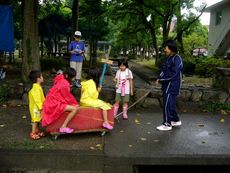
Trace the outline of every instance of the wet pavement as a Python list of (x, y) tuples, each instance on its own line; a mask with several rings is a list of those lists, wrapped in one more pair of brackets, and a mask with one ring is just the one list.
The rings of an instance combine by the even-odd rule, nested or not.
[[(103, 136), (98, 133), (86, 134), (79, 134), (64, 136), (60, 136), (56, 142), (48, 138), (41, 141), (53, 146), (50, 148), (42, 148), (38, 149), (28, 148), (10, 149), (1, 145), (0, 152), (0, 172), (10, 172), (15, 171), (48, 173), (53, 172), (101, 173), (117, 173), (150, 172), (163, 169), (169, 171), (173, 168), (170, 166), (176, 166), (178, 172), (182, 172), (187, 169), (197, 172), (212, 172), (215, 168), (221, 172), (221, 170), (230, 168), (230, 115), (218, 113), (204, 113), (195, 108), (189, 107), (189, 103), (187, 108), (182, 108), (178, 110), (183, 125), (179, 127), (173, 127), (172, 131), (160, 131), (156, 130), (156, 126), (160, 125), (162, 120), (162, 109), (158, 106), (150, 106), (146, 108), (140, 107), (134, 107), (128, 111), (129, 119), (125, 121), (119, 116), (119, 121), (115, 120), (115, 125), (112, 131)], [(17, 111), (14, 110), (16, 118), (10, 118), (6, 121), (11, 123), (8, 128), (14, 129), (13, 133), (8, 135), (6, 130), (0, 129), (2, 135), (1, 141), (10, 136), (13, 143), (24, 139), (30, 129), (29, 118), (21, 119), (22, 114), (17, 115)], [(136, 88), (150, 87), (143, 79), (144, 78), (135, 75), (136, 79), (139, 78), (135, 85)], [(4, 124), (3, 111), (0, 111), (0, 125)], [(150, 71), (144, 73), (152, 76)], [(40, 146), (39, 142), (36, 146)], [(107, 81), (112, 80), (108, 78)]]
[[(47, 171), (69, 170), (70, 171), (83, 170), (103, 172), (133, 172), (135, 167), (136, 172), (141, 172), (142, 168), (166, 165), (182, 166), (184, 165), (193, 167), (198, 165), (213, 166), (230, 166), (230, 116), (210, 113), (188, 112), (184, 110), (180, 110), (180, 117), (182, 121), (182, 126), (178, 127), (174, 127), (171, 131), (160, 131), (156, 130), (156, 126), (160, 125), (162, 118), (160, 108), (152, 107), (154, 108), (142, 109), (144, 108), (132, 109), (129, 112), (129, 119), (125, 121), (120, 116), (119, 121), (115, 120), (115, 125), (114, 130), (104, 136), (100, 136), (100, 134), (78, 134), (66, 137), (64, 136), (53, 142), (58, 144), (59, 143), (61, 147), (55, 149), (37, 150), (30, 149), (24, 150), (7, 150), (1, 149), (0, 152), (1, 157), (0, 162), (0, 167), (24, 169), (28, 170), (31, 168)], [(95, 141), (103, 146), (100, 150), (90, 147)], [(78, 148), (66, 148), (70, 145), (74, 145), (75, 142)], [(94, 142), (86, 138), (94, 138)], [(65, 143), (64, 147), (61, 143)]]

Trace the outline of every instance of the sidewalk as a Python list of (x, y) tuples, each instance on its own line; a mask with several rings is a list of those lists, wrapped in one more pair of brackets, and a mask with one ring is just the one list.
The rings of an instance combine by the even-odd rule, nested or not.
[[(86, 134), (64, 135), (59, 137), (57, 141), (52, 141), (49, 137), (35, 142), (26, 140), (29, 127), (29, 120), (20, 120), (19, 114), (12, 115), (12, 122), (6, 122), (7, 127), (16, 129), (11, 134), (7, 134), (7, 129), (0, 128), (1, 137), (0, 138), (1, 143), (0, 156), (0, 169), (8, 168), (27, 169), (25, 170), (35, 169), (47, 171), (62, 170), (75, 171), (79, 170), (84, 171), (116, 173), (123, 172), (132, 173), (134, 168), (139, 171), (145, 167), (153, 167), (159, 165), (180, 165), (195, 166), (193, 165), (216, 166), (230, 166), (230, 149), (229, 145), (230, 141), (230, 115), (224, 115), (207, 113), (183, 112), (180, 110), (180, 116), (183, 123), (181, 127), (175, 128), (171, 131), (157, 131), (156, 128), (160, 123), (162, 118), (160, 108), (139, 109), (131, 109), (129, 112), (129, 118), (126, 122), (120, 118), (118, 123), (115, 119), (115, 125), (114, 130), (102, 137), (97, 133)], [(5, 138), (10, 138), (13, 142), (17, 141), (18, 144), (32, 146), (32, 148), (23, 149), (18, 146), (13, 149), (3, 149), (2, 144)], [(3, 120), (4, 111), (1, 110), (1, 115), (0, 122), (4, 124)], [(23, 122), (24, 129), (21, 128)]]
[[(216, 168), (218, 172), (222, 172), (224, 168), (230, 168), (230, 116), (213, 113), (202, 113), (190, 105), (188, 108), (180, 108), (178, 112), (183, 123), (181, 127), (175, 128), (171, 131), (157, 131), (156, 126), (160, 125), (162, 118), (162, 111), (160, 107), (152, 105), (146, 108), (134, 107), (128, 111), (129, 119), (125, 122), (120, 116), (119, 121), (115, 120), (114, 130), (104, 136), (99, 133), (90, 133), (66, 135), (62, 135), (55, 141), (48, 137), (42, 139), (37, 141), (31, 141), (28, 136), (31, 127), (30, 122), (30, 118), (27, 105), (17, 105), (12, 107), (0, 104), (0, 172), (6, 172), (45, 173), (61, 173), (65, 172), (90, 173), (147, 173), (146, 169), (149, 168), (151, 172), (163, 169), (167, 171), (171, 171), (173, 165), (177, 167), (177, 173), (184, 172), (186, 165), (186, 169), (194, 170), (194, 172), (201, 172), (200, 169), (208, 169), (210, 173)], [(130, 68), (137, 69), (142, 74), (141, 78), (135, 75), (135, 88), (150, 87), (143, 79), (151, 82), (154, 78), (154, 72), (134, 63), (130, 62)], [(111, 86), (111, 76), (107, 76), (105, 85)]]

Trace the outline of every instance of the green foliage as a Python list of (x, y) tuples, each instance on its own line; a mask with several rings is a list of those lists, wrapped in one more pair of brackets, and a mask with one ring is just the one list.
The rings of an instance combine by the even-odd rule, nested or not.
[(225, 102), (227, 103), (205, 103), (203, 106), (203, 108), (209, 112), (216, 112), (222, 110), (226, 111), (230, 111), (230, 102)]
[(201, 58), (197, 59), (196, 67), (195, 72), (198, 75), (204, 77), (213, 77), (216, 72), (216, 67), (228, 67), (229, 69), (230, 65), (230, 60), (218, 59), (214, 57), (210, 57), (206, 58)]
[(8, 87), (4, 85), (0, 85), (0, 103), (7, 101), (8, 95), (9, 97), (9, 91)]
[(64, 67), (68, 67), (69, 65), (68, 63), (70, 62), (62, 57), (55, 57), (53, 58), (49, 58), (41, 59), (41, 67), (42, 71), (50, 70), (54, 68), (54, 69), (58, 70), (59, 69), (63, 69)]
[(136, 59), (137, 57), (137, 55), (133, 53), (129, 53), (131, 54), (128, 54), (128, 58), (131, 59)]

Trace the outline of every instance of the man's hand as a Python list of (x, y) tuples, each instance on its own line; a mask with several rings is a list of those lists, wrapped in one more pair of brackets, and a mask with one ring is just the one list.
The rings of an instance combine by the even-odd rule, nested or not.
[(101, 93), (102, 88), (100, 85), (97, 89), (99, 93), (100, 91)]
[(160, 83), (158, 78), (155, 82), (158, 86)]

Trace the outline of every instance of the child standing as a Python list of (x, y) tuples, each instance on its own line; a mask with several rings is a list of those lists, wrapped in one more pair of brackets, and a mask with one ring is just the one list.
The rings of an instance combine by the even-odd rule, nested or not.
[(61, 73), (57, 75), (54, 79), (54, 83), (53, 87), (49, 90), (49, 92), (46, 97), (46, 99), (43, 106), (42, 115), (42, 126), (46, 126), (50, 124), (56, 120), (61, 116), (62, 116), (65, 111), (69, 112), (65, 120), (61, 126), (59, 130), (59, 132), (64, 133), (71, 133), (75, 130), (74, 129), (67, 127), (67, 126), (70, 121), (76, 114), (79, 109), (79, 105), (77, 101), (70, 91), (70, 83), (75, 80), (76, 76), (76, 71), (72, 68), (68, 68), (66, 72), (63, 74)]
[(133, 93), (133, 75), (131, 71), (128, 67), (128, 62), (125, 60), (123, 59), (118, 62), (118, 65), (119, 69), (116, 73), (114, 80), (116, 83), (116, 95), (114, 107), (114, 116), (116, 116), (119, 108), (119, 104), (122, 100), (123, 104), (123, 119), (126, 120), (128, 119), (127, 111), (128, 107), (128, 103), (130, 98), (130, 94), (132, 97)]
[(32, 130), (30, 134), (30, 138), (34, 140), (40, 139), (40, 137), (44, 136), (44, 134), (43, 132), (39, 132), (38, 126), (41, 121), (41, 112), (44, 100), (45, 100), (44, 94), (41, 85), (42, 84), (44, 80), (42, 75), (40, 71), (38, 71), (34, 70), (30, 72), (29, 77), (29, 78), (33, 84), (33, 85), (30, 91), (29, 92), (29, 107), (31, 118), (32, 126)]
[(81, 83), (82, 88), (81, 89), (81, 94), (80, 105), (83, 106), (98, 108), (102, 109), (103, 117), (104, 123), (103, 121), (102, 127), (107, 128), (105, 129), (112, 130), (113, 128), (114, 127), (109, 124), (107, 114), (108, 116), (107, 110), (110, 110), (112, 107), (113, 106), (99, 99), (98, 98), (99, 92), (101, 91), (101, 87), (96, 88), (99, 83), (99, 78), (100, 78), (98, 69), (90, 69), (87, 78), (87, 80), (82, 82)]

